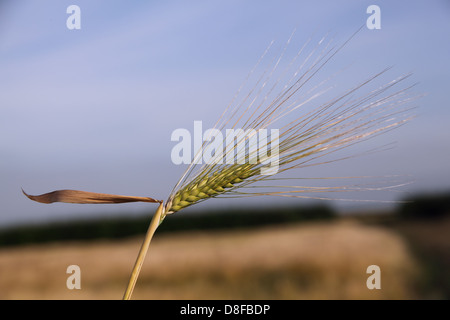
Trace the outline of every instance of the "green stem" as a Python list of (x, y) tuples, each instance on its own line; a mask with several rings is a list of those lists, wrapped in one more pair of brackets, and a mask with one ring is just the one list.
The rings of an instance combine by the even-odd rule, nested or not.
[(140, 249), (139, 253), (132, 271), (128, 285), (122, 300), (129, 300), (132, 294), (143, 263), (150, 244), (152, 238), (154, 233), (158, 227), (160, 223), (163, 209), (163, 202), (161, 202), (155, 214), (152, 219), (148, 229), (143, 243)]

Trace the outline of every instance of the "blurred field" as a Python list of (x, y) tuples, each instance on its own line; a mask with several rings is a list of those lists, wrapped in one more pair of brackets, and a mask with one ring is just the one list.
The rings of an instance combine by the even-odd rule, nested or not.
[(412, 251), (416, 257), (420, 260), (422, 267), (422, 276), (420, 280), (420, 290), (425, 298), (430, 299), (450, 299), (450, 215), (440, 217), (431, 219), (417, 219), (406, 221), (399, 221), (388, 224), (396, 230), (407, 240)]
[[(416, 283), (419, 267), (401, 236), (390, 228), (338, 219), (334, 221), (304, 223), (246, 230), (195, 232), (187, 232), (171, 234), (156, 234), (134, 293), (133, 299), (413, 299), (418, 298)], [(0, 299), (121, 299), (142, 240), (140, 236), (123, 240), (59, 243), (0, 248)], [(66, 288), (66, 267), (72, 264), (80, 265), (81, 271), (81, 290), (70, 290)], [(369, 290), (366, 286), (366, 268), (373, 263), (381, 267), (381, 290)]]

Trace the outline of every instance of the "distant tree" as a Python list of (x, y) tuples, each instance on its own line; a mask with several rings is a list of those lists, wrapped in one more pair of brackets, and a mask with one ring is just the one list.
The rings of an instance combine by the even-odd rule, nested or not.
[(402, 217), (409, 218), (434, 218), (441, 217), (445, 215), (450, 215), (450, 191), (445, 193), (434, 194), (424, 195), (417, 195), (406, 200), (407, 202), (401, 205), (399, 212)]

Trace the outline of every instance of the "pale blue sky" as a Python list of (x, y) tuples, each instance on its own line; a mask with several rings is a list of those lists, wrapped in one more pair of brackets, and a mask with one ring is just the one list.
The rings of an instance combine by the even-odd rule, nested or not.
[[(445, 1), (210, 1), (2, 1), (0, 5), (0, 224), (106, 215), (127, 212), (134, 214), (155, 209), (147, 204), (102, 205), (40, 204), (29, 201), (20, 192), (21, 186), (31, 195), (66, 188), (100, 192), (166, 198), (184, 168), (170, 163), (170, 151), (174, 144), (170, 139), (171, 132), (178, 128), (192, 128), (194, 119), (212, 124), (223, 111), (244, 79), (271, 41), (282, 46), (296, 27), (296, 33), (288, 50), (296, 51), (311, 35), (317, 38), (329, 32), (340, 42), (366, 22), (368, 5), (377, 4), (381, 9), (381, 30), (362, 30), (331, 64), (330, 69), (352, 66), (344, 77), (350, 85), (388, 66), (393, 66), (392, 78), (413, 71), (414, 92), (428, 94), (417, 102), (416, 118), (412, 122), (369, 143), (367, 148), (395, 141), (396, 145), (392, 150), (311, 170), (311, 176), (330, 175), (412, 175), (414, 183), (403, 188), (404, 192), (450, 190), (449, 74), (450, 70), (450, 4)], [(81, 9), (81, 30), (68, 30), (66, 7), (76, 3)], [(235, 206), (256, 203), (254, 199), (227, 200)], [(395, 200), (404, 197), (407, 193), (382, 194), (382, 199)], [(266, 198), (257, 201), (264, 204), (280, 203), (280, 199)], [(371, 198), (378, 197), (365, 193), (351, 197)], [(336, 206), (356, 205), (352, 203), (331, 202)], [(211, 200), (215, 205), (224, 206), (223, 200)], [(205, 209), (212, 203), (208, 201), (197, 206)], [(347, 83), (338, 83), (345, 89)]]

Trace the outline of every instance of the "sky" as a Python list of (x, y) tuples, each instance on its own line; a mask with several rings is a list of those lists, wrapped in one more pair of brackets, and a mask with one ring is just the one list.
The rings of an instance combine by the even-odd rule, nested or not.
[[(178, 128), (192, 129), (195, 119), (213, 124), (230, 102), (241, 84), (272, 41), (275, 48), (282, 48), (295, 30), (287, 51), (292, 57), (309, 38), (317, 40), (328, 34), (339, 43), (347, 39), (361, 26), (365, 26), (329, 64), (328, 71), (315, 81), (325, 80), (333, 71), (345, 69), (335, 85), (344, 89), (387, 67), (392, 67), (386, 76), (387, 81), (412, 72), (411, 83), (417, 83), (412, 92), (423, 97), (414, 102), (415, 118), (406, 125), (371, 140), (363, 146), (368, 149), (396, 142), (389, 150), (295, 173), (299, 176), (372, 176), (399, 175), (411, 182), (398, 192), (345, 194), (346, 198), (397, 201), (417, 192), (436, 192), (450, 189), (449, 107), (450, 5), (448, 1), (194, 1), (8, 1), (2, 0), (0, 7), (0, 226), (23, 223), (35, 223), (78, 218), (135, 215), (154, 211), (157, 207), (148, 204), (94, 205), (60, 204), (45, 205), (33, 202), (24, 197), (20, 188), (31, 194), (39, 194), (59, 189), (74, 189), (97, 192), (151, 197), (165, 200), (186, 167), (172, 163), (170, 155), (174, 145), (170, 134)], [(198, 204), (199, 208), (302, 204), (307, 200), (263, 197), (227, 200), (215, 199)], [(340, 209), (384, 206), (383, 202), (358, 202), (334, 200), (326, 203)], [(380, 7), (381, 29), (369, 30), (365, 25), (370, 15), (365, 10), (374, 3)], [(71, 15), (66, 9), (72, 4), (80, 8), (80, 29), (69, 29), (66, 24)], [(365, 149), (358, 145), (356, 151)]]

